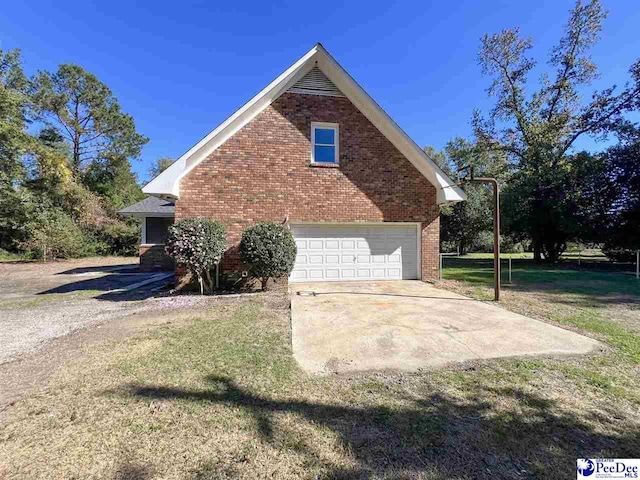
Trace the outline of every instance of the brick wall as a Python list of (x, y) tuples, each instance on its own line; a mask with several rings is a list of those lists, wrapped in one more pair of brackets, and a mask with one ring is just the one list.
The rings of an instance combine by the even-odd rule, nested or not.
[(139, 249), (140, 263), (140, 269), (143, 271), (168, 270), (174, 269), (175, 265), (173, 259), (164, 254), (164, 245), (140, 245)]
[[(223, 261), (223, 271), (239, 269), (238, 244), (243, 229), (258, 221), (353, 222), (420, 222), (422, 226), (422, 279), (434, 279), (438, 277), (439, 227), (439, 211), (435, 189), (391, 143), (346, 98), (286, 93), (239, 131), (182, 179), (180, 187), (180, 198), (176, 203), (176, 220), (194, 216), (205, 216), (221, 220), (226, 226), (230, 248)], [(312, 122), (339, 123), (340, 168), (310, 166), (310, 138)]]

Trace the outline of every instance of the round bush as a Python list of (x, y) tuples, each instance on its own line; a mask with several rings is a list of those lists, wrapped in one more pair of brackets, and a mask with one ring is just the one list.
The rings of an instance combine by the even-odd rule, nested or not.
[(210, 271), (220, 260), (226, 248), (226, 237), (224, 227), (220, 222), (204, 218), (187, 218), (177, 222), (169, 228), (169, 232), (165, 247), (165, 252), (175, 259), (176, 263), (185, 267), (198, 278), (202, 293), (203, 283), (207, 283), (207, 288), (212, 289)]
[(249, 266), (251, 274), (261, 280), (263, 290), (266, 289), (268, 278), (279, 278), (289, 275), (293, 268), (297, 251), (292, 233), (285, 225), (274, 223), (259, 223), (245, 230), (242, 236), (240, 247), (241, 260)]

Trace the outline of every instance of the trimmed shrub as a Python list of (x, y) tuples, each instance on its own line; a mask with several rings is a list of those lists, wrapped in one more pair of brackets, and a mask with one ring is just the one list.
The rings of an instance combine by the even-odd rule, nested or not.
[(165, 247), (165, 253), (173, 257), (178, 265), (182, 265), (191, 273), (197, 277), (200, 287), (201, 295), (206, 287), (206, 291), (211, 291), (213, 286), (211, 276), (211, 269), (219, 263), (226, 248), (226, 237), (224, 227), (220, 222), (204, 218), (188, 218), (179, 221), (169, 227), (169, 232)]
[(260, 279), (263, 290), (266, 290), (269, 278), (280, 278), (289, 275), (293, 268), (297, 251), (292, 233), (285, 225), (274, 223), (259, 223), (244, 230), (240, 244), (240, 250), (241, 260), (249, 266), (252, 276)]

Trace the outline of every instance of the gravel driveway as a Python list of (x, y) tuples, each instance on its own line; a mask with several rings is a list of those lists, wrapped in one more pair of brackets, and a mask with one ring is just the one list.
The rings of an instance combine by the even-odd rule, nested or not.
[(162, 283), (150, 283), (130, 293), (117, 293), (119, 289), (151, 278), (155, 274), (142, 273), (137, 270), (137, 258), (105, 257), (44, 264), (38, 263), (0, 263), (0, 364), (10, 361), (25, 353), (36, 350), (53, 339), (70, 333), (75, 330), (99, 324), (152, 308), (145, 298), (151, 297)]

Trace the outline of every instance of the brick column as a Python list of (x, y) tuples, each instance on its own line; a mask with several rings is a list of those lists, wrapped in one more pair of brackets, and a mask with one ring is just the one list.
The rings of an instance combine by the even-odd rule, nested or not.
[(421, 241), (422, 272), (422, 281), (439, 280), (439, 253), (440, 218), (438, 214), (431, 222), (423, 222), (421, 225), (422, 230)]

